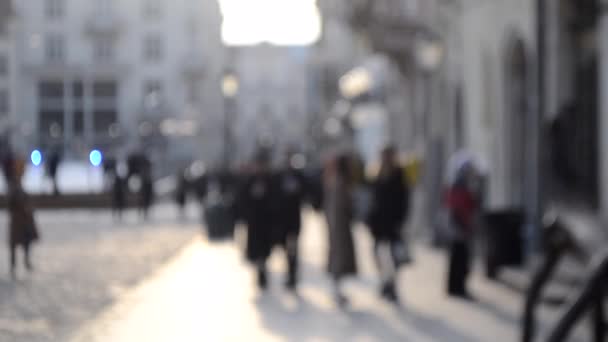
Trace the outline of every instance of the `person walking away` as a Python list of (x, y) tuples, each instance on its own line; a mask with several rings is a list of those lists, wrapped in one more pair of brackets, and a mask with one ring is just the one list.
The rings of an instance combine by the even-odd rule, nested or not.
[(399, 269), (410, 261), (408, 247), (402, 232), (404, 223), (408, 215), (410, 202), (410, 190), (405, 170), (398, 163), (396, 149), (389, 145), (381, 152), (381, 162), (379, 172), (371, 182), (372, 201), (368, 219), (368, 224), (374, 239), (374, 253), (379, 272), (382, 279), (380, 293), (383, 298), (396, 303), (398, 299), (395, 282)]
[(275, 202), (274, 198), (275, 194), (273, 187), (273, 176), (270, 169), (268, 151), (262, 150), (257, 153), (251, 169), (245, 176), (237, 197), (239, 213), (247, 227), (246, 258), (256, 268), (257, 274), (257, 284), (261, 290), (267, 289), (267, 277), (266, 262), (271, 253), (274, 241), (273, 233), (274, 231), (273, 220), (275, 212), (274, 206)]
[(357, 271), (353, 238), (351, 227), (353, 218), (352, 190), (349, 157), (345, 154), (341, 154), (329, 162), (324, 175), (324, 207), (329, 233), (329, 247), (328, 270), (333, 282), (335, 300), (340, 307), (344, 307), (347, 303), (347, 299), (342, 290), (342, 283), (344, 278), (348, 276), (355, 275)]
[(154, 189), (151, 168), (149, 165), (143, 169), (141, 175), (141, 184), (139, 196), (139, 205), (140, 213), (146, 221), (149, 217), (149, 211), (153, 201), (154, 197)]
[(18, 247), (23, 248), (24, 258), (24, 263), (27, 270), (31, 271), (33, 268), (30, 257), (30, 250), (31, 244), (39, 240), (39, 236), (34, 217), (33, 209), (29, 197), (23, 189), (21, 183), (21, 179), (24, 173), (25, 163), (22, 159), (15, 159), (13, 175), (8, 184), (8, 207), (10, 220), (8, 237), (10, 258), (10, 272), (13, 279), (16, 275), (16, 269), (17, 263), (16, 256)]
[(53, 188), (53, 194), (58, 197), (59, 193), (58, 181), (57, 177), (59, 166), (61, 162), (61, 157), (60, 153), (58, 149), (54, 149), (51, 153), (47, 162), (47, 175), (51, 180)]
[(180, 169), (176, 176), (177, 184), (174, 196), (176, 204), (178, 208), (179, 214), (179, 219), (184, 220), (186, 215), (185, 212), (186, 209), (187, 193), (189, 185), (187, 180), (186, 173), (186, 169)]
[(467, 288), (467, 279), (470, 272), (472, 252), (471, 252), (473, 240), (475, 215), (479, 207), (479, 204), (474, 192), (473, 186), (477, 173), (472, 160), (466, 160), (458, 168), (447, 191), (445, 200), (449, 218), (449, 224), (451, 235), (450, 242), (447, 284), (447, 291), (449, 295), (469, 300), (473, 299)]
[(288, 269), (287, 280), (285, 286), (291, 291), (295, 291), (298, 280), (298, 250), (299, 236), (301, 228), (301, 213), (307, 191), (307, 187), (305, 178), (301, 171), (293, 165), (292, 160), (297, 154), (289, 151), (286, 156), (285, 164), (281, 170), (277, 173), (276, 180), (277, 197), (276, 198), (276, 228), (278, 232), (278, 244), (283, 247), (286, 253)]
[(128, 193), (127, 188), (127, 180), (120, 173), (116, 172), (113, 176), (112, 193), (112, 209), (114, 218), (121, 221), (123, 212), (127, 205), (127, 197)]

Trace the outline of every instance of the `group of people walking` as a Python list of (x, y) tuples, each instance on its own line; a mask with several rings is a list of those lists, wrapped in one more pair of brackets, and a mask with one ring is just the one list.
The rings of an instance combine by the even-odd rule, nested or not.
[[(369, 227), (375, 241), (374, 253), (382, 280), (379, 293), (388, 300), (397, 302), (396, 277), (398, 270), (410, 261), (409, 249), (403, 233), (404, 225), (409, 213), (411, 185), (404, 169), (397, 160), (397, 151), (392, 147), (387, 147), (382, 153), (380, 167), (374, 177), (366, 178), (363, 165), (349, 153), (338, 153), (328, 159), (319, 172), (304, 171), (293, 164), (294, 153), (288, 151), (277, 169), (271, 166), (271, 156), (268, 150), (260, 150), (249, 164), (236, 176), (234, 209), (237, 219), (245, 223), (247, 230), (245, 256), (255, 270), (257, 285), (264, 291), (268, 286), (267, 261), (275, 246), (285, 250), (287, 269), (285, 287), (294, 292), (298, 284), (299, 238), (302, 226), (301, 213), (304, 206), (310, 204), (325, 215), (328, 229), (328, 248), (327, 271), (332, 281), (335, 300), (341, 307), (349, 302), (342, 289), (344, 279), (357, 274), (357, 262), (352, 227), (357, 219), (362, 219)], [(363, 187), (371, 196), (369, 208), (362, 214), (355, 204), (355, 198)]]
[[(327, 160), (319, 172), (312, 172), (294, 166), (292, 153), (287, 153), (278, 167), (272, 167), (272, 158), (269, 150), (260, 150), (249, 164), (233, 177), (233, 198), (235, 221), (241, 220), (247, 228), (245, 256), (255, 271), (257, 284), (262, 291), (268, 287), (267, 261), (275, 247), (283, 248), (287, 266), (285, 286), (290, 291), (296, 291), (299, 278), (299, 238), (302, 226), (301, 213), (307, 203), (324, 214), (328, 231), (327, 271), (333, 285), (333, 293), (336, 303), (340, 306), (347, 305), (348, 299), (343, 290), (344, 280), (357, 274), (357, 256), (352, 227), (356, 221), (363, 221), (374, 239), (373, 252), (380, 279), (378, 292), (381, 297), (391, 302), (398, 302), (397, 280), (399, 271), (412, 261), (405, 227), (410, 213), (413, 182), (411, 175), (398, 159), (398, 152), (393, 146), (388, 146), (381, 152), (379, 165), (374, 172), (366, 172), (364, 167), (351, 153), (337, 153)], [(471, 262), (471, 246), (479, 199), (471, 185), (477, 177), (473, 163), (461, 162), (448, 184), (445, 192), (444, 203), (450, 223), (450, 235), (447, 286), (447, 294), (471, 300), (466, 284)], [(358, 206), (355, 199), (362, 193), (368, 194), (368, 205)]]

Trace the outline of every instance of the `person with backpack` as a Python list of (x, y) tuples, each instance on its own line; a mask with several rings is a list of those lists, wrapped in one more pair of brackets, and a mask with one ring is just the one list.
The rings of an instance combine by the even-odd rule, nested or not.
[(467, 288), (467, 280), (471, 270), (472, 248), (476, 214), (480, 207), (479, 200), (475, 190), (475, 185), (479, 175), (472, 159), (462, 159), (451, 164), (459, 164), (454, 167), (454, 173), (445, 195), (445, 205), (447, 209), (450, 234), (449, 254), (447, 282), (447, 289), (448, 295), (472, 301), (473, 298)]

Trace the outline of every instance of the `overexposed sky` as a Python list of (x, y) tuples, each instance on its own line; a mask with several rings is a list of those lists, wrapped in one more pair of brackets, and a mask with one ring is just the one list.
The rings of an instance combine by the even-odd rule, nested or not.
[(266, 42), (278, 45), (308, 45), (317, 41), (321, 31), (320, 15), (315, 0), (219, 0), (224, 18), (222, 33), (224, 43), (228, 45), (251, 45)]

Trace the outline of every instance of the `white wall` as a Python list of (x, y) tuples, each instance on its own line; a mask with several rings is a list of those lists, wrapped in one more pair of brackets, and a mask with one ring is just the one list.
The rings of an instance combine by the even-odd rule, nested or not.
[(529, 57), (534, 55), (534, 0), (498, 0), (474, 6), (465, 7), (462, 20), (463, 43), (462, 54), (462, 75), (464, 82), (465, 115), (467, 126), (466, 148), (480, 156), (489, 167), (490, 187), (489, 206), (494, 207), (510, 206), (508, 195), (511, 184), (507, 174), (510, 138), (506, 133), (504, 81), (504, 59), (509, 40), (513, 37), (519, 37), (524, 41)]

